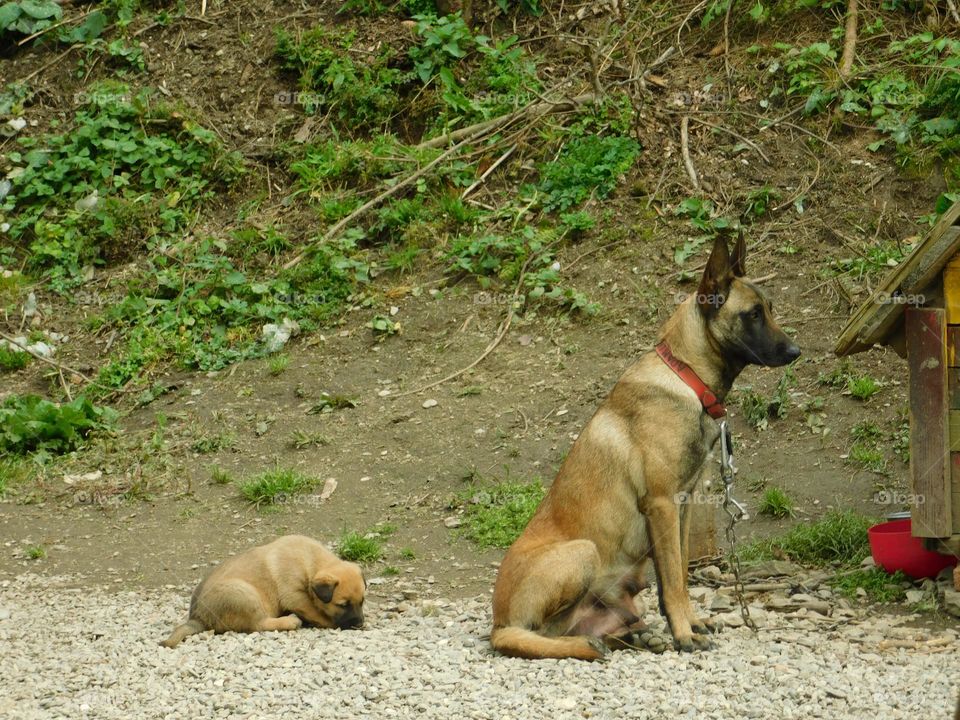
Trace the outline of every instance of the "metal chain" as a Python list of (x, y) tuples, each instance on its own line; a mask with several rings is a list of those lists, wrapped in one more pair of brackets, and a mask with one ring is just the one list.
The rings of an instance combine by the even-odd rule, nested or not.
[(757, 626), (750, 614), (749, 608), (745, 598), (741, 572), (740, 560), (737, 551), (736, 523), (746, 517), (746, 509), (732, 495), (732, 488), (736, 470), (733, 460), (732, 439), (726, 420), (720, 422), (721, 442), (721, 477), (724, 487), (724, 495), (723, 508), (729, 518), (725, 533), (730, 555), (730, 564), (734, 577), (734, 590), (744, 624), (753, 631), (757, 632)]

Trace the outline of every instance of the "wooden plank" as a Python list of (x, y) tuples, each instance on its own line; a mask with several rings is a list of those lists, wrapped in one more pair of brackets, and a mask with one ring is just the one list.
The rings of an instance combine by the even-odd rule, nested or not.
[(949, 425), (949, 448), (951, 452), (956, 451), (960, 451), (960, 410), (949, 409), (948, 411)]
[(960, 367), (960, 325), (948, 325), (947, 330), (947, 338), (946, 342), (948, 365), (950, 367)]
[[(941, 219), (930, 232), (927, 237), (930, 242), (921, 245), (927, 245), (923, 250), (922, 255), (909, 271), (904, 274), (901, 286), (904, 292), (913, 293), (922, 292), (925, 287), (935, 280), (947, 261), (957, 252), (957, 240), (960, 235), (960, 228), (952, 226), (960, 212), (960, 203), (956, 203)], [(951, 218), (947, 225), (942, 224), (947, 218)], [(919, 247), (911, 255), (915, 254)]]
[(944, 305), (946, 312), (946, 322), (949, 324), (956, 324), (960, 323), (960, 261), (956, 255), (947, 263), (943, 270), (943, 283)]
[(909, 372), (910, 422), (910, 464), (912, 493), (916, 499), (912, 509), (912, 534), (917, 537), (942, 538), (952, 535), (952, 509), (949, 496), (951, 486), (950, 429), (948, 419), (946, 353), (943, 341), (946, 334), (945, 311), (940, 308), (910, 308), (906, 309), (905, 318)]
[(951, 476), (952, 531), (954, 535), (960, 535), (960, 452), (951, 452), (951, 463), (952, 467)]
[(888, 303), (887, 299), (900, 292), (915, 295), (921, 293), (936, 279), (944, 265), (960, 248), (960, 228), (952, 227), (960, 217), (960, 202), (957, 202), (943, 214), (937, 223), (904, 261), (883, 280), (872, 297), (865, 302), (850, 319), (838, 337), (834, 351), (837, 356), (847, 355), (865, 350), (882, 340), (902, 316), (905, 305)]
[(960, 368), (947, 367), (948, 385), (948, 405), (951, 410), (960, 410)]

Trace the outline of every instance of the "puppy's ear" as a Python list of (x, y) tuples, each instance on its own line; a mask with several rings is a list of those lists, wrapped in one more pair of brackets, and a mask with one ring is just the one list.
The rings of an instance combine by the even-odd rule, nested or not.
[(324, 603), (328, 603), (332, 600), (335, 589), (339, 583), (339, 579), (331, 574), (320, 574), (313, 579), (312, 590), (319, 600)]
[(746, 275), (745, 262), (745, 257), (746, 251), (744, 234), (741, 226), (733, 251), (731, 262), (731, 271), (735, 277), (743, 277)]
[(709, 258), (700, 283), (696, 299), (701, 312), (708, 317), (716, 313), (725, 302), (732, 281), (734, 277), (728, 248), (725, 238), (719, 234), (715, 238), (714, 246)]

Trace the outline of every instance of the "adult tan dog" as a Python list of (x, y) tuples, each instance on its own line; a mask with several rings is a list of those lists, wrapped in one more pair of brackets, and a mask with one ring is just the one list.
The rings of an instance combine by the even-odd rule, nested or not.
[(494, 589), (492, 647), (507, 655), (529, 658), (600, 658), (616, 638), (627, 638), (643, 628), (633, 597), (643, 585), (647, 559), (654, 560), (661, 613), (666, 617), (677, 649), (684, 651), (708, 648), (712, 624), (694, 616), (687, 590), (688, 540), (687, 505), (682, 502), (705, 470), (720, 433), (716, 419), (724, 415), (723, 400), (739, 373), (748, 364), (779, 366), (794, 361), (801, 351), (774, 322), (771, 304), (758, 287), (744, 278), (745, 243), (740, 235), (731, 258), (726, 241), (718, 236), (695, 296), (688, 297), (662, 327), (658, 347), (629, 367), (576, 440), (542, 504), (503, 560)]
[(170, 636), (159, 644), (174, 648), (187, 636), (210, 629), (218, 633), (230, 631), (245, 632), (296, 630), (304, 623), (325, 628), (348, 628), (362, 625), (365, 582), (359, 566), (339, 559), (320, 543), (306, 536), (288, 535), (229, 559), (214, 569), (197, 587), (192, 595), (188, 621), (174, 629)]

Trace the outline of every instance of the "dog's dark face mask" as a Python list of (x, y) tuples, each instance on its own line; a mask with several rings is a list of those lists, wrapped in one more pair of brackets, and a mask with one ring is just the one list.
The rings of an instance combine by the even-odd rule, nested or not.
[(723, 354), (737, 358), (744, 365), (782, 366), (791, 363), (800, 356), (800, 348), (777, 324), (773, 317), (771, 302), (757, 286), (745, 279), (745, 242), (741, 231), (731, 258), (725, 239), (721, 236), (717, 237), (698, 290), (697, 303), (711, 335), (719, 345)]
[(366, 583), (358, 567), (344, 563), (350, 570), (340, 577), (328, 574), (314, 578), (312, 589), (319, 602), (324, 613), (330, 620), (332, 626), (343, 629), (361, 627), (364, 622), (363, 606)]

